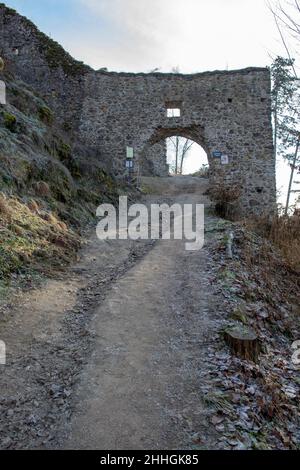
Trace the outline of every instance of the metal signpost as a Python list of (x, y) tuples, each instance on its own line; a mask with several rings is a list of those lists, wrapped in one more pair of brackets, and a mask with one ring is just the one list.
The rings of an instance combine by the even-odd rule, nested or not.
[(133, 147), (126, 146), (126, 161), (125, 163), (127, 171), (127, 177), (128, 183), (131, 183), (131, 178), (134, 166), (134, 160), (133, 162), (134, 155), (134, 151)]
[(229, 163), (229, 159), (228, 155), (224, 154), (222, 154), (221, 157), (221, 164), (227, 164)]

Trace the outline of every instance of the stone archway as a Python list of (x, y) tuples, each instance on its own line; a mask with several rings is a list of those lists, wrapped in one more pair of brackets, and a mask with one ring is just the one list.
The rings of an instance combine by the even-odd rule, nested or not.
[(152, 134), (144, 146), (138, 158), (138, 168), (140, 176), (166, 176), (169, 174), (168, 170), (168, 166), (166, 162), (166, 139), (175, 135), (177, 136), (186, 138), (193, 141), (205, 150), (211, 172), (213, 172), (214, 162), (204, 137), (204, 131), (203, 127), (195, 125), (184, 127), (157, 127)]

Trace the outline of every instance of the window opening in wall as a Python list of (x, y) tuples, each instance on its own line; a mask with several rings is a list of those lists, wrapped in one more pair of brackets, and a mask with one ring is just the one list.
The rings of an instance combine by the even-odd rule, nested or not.
[(171, 118), (176, 117), (180, 117), (181, 115), (181, 109), (179, 108), (167, 108), (167, 117)]
[(170, 100), (164, 103), (167, 110), (167, 116), (168, 118), (172, 118), (181, 117), (182, 103), (182, 101), (176, 100)]

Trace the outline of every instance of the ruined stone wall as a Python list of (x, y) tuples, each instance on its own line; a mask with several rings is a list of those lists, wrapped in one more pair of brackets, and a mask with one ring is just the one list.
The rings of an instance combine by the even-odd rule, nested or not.
[(139, 169), (143, 176), (160, 176), (160, 177), (169, 175), (169, 166), (167, 163), (167, 149), (166, 140), (164, 139), (152, 145), (147, 149), (147, 152), (143, 152), (140, 158), (139, 163)]
[[(54, 111), (63, 126), (70, 126), (73, 131), (74, 139), (88, 151), (98, 155), (102, 163), (116, 175), (125, 175), (126, 146), (133, 146), (135, 166), (142, 174), (167, 175), (164, 147), (165, 138), (174, 135), (190, 138), (202, 146), (207, 153), (210, 167), (210, 180), (213, 187), (224, 185), (240, 185), (242, 189), (241, 201), (244, 212), (271, 213), (275, 206), (275, 165), (272, 140), (270, 89), (270, 72), (264, 68), (251, 68), (237, 71), (209, 72), (191, 75), (169, 74), (141, 74), (97, 72), (71, 58), (60, 46), (38, 31), (32, 23), (0, 4), (0, 53), (7, 63), (8, 69), (42, 94)], [(230, 163), (222, 165), (220, 159), (212, 155), (216, 149), (228, 155)], [(167, 107), (180, 107), (181, 117), (167, 117)]]
[[(210, 166), (211, 181), (214, 186), (225, 184), (242, 186), (242, 204), (244, 209), (253, 212), (269, 212), (274, 209), (275, 199), (275, 166), (272, 139), (270, 89), (270, 72), (264, 68), (250, 68), (239, 71), (219, 72), (210, 72), (192, 75), (162, 74), (91, 73), (86, 76), (86, 94), (83, 104), (80, 128), (80, 138), (89, 144), (101, 146), (115, 173), (120, 174), (124, 173), (125, 150), (127, 146), (134, 146), (136, 165), (140, 164), (143, 174), (143, 163), (151, 153), (151, 146), (172, 135), (180, 135), (194, 140), (206, 150)], [(170, 104), (181, 107), (181, 117), (167, 118), (167, 109)], [(212, 155), (216, 149), (228, 155), (229, 163), (222, 166), (221, 159)]]
[(75, 60), (57, 43), (38, 30), (36, 26), (26, 18), (18, 14), (13, 10), (0, 3), (0, 56), (5, 60), (5, 67), (8, 72), (13, 74), (42, 95), (49, 105), (55, 112), (57, 120), (69, 130), (73, 129), (76, 133), (81, 113), (82, 104), (84, 97), (84, 77), (91, 69), (87, 66)]

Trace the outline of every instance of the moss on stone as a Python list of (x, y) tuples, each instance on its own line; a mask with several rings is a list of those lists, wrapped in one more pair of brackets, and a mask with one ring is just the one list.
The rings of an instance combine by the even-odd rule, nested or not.
[(3, 113), (4, 125), (5, 127), (12, 132), (16, 132), (16, 127), (17, 121), (16, 117), (13, 114), (6, 112)]

